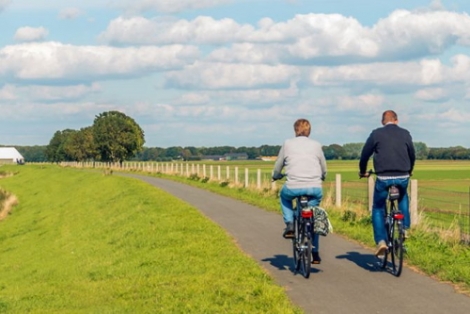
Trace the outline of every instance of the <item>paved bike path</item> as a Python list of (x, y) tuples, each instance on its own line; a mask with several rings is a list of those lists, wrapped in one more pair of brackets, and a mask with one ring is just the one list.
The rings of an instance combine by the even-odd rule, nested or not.
[(470, 313), (470, 297), (455, 292), (452, 286), (434, 280), (404, 267), (401, 277), (397, 278), (389, 273), (382, 271), (376, 267), (376, 259), (372, 251), (334, 234), (321, 238), (320, 249), (322, 264), (313, 266), (309, 280), (294, 274), (292, 268), (292, 249), (290, 241), (283, 239), (281, 235), (284, 225), (279, 214), (266, 211), (257, 207), (201, 189), (168, 180), (132, 174), (123, 174), (142, 180), (175, 196), (188, 203), (227, 231), (235, 240), (241, 249), (255, 260), (275, 278), (276, 282), (285, 288), (292, 301), (304, 309), (306, 313), (325, 314), (344, 313), (352, 314), (377, 313), (386, 314), (407, 313), (424, 313), (428, 314), (439, 313), (466, 314)]

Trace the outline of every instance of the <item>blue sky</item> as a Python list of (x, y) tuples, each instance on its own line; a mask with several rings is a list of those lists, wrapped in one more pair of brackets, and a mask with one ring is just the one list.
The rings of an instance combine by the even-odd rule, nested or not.
[(470, 146), (470, 8), (470, 1), (458, 0), (451, 1), (309, 0), (72, 0), (66, 1), (0, 0), (0, 145), (47, 145), (56, 130), (78, 129), (92, 125), (95, 116), (105, 111), (118, 110), (134, 118), (144, 131), (147, 147), (193, 146), (199, 147), (280, 145), (285, 139), (293, 136), (293, 122), (299, 118), (308, 118), (312, 124), (312, 136), (324, 145), (363, 142), (374, 128), (380, 127), (381, 112), (391, 108), (398, 113), (400, 125), (410, 130), (414, 141), (424, 142), (431, 147)]

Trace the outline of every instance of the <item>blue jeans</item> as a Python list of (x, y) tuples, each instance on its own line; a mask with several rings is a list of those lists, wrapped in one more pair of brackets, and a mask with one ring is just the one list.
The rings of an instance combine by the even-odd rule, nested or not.
[[(309, 206), (318, 206), (322, 199), (322, 188), (316, 187), (309, 188), (289, 189), (284, 185), (280, 192), (281, 206), (283, 217), (285, 223), (290, 223), (294, 221), (293, 201), (297, 196), (306, 195), (312, 197), (309, 202)], [(313, 240), (313, 251), (318, 253), (319, 247), (319, 235), (314, 233)]]
[(381, 241), (386, 241), (385, 218), (384, 219), (386, 202), (388, 195), (388, 188), (392, 185), (396, 185), (400, 193), (400, 197), (398, 200), (398, 208), (404, 215), (404, 228), (409, 230), (410, 224), (409, 201), (407, 190), (409, 181), (409, 178), (397, 178), (381, 180), (382, 179), (376, 179), (374, 192), (372, 214), (372, 221), (374, 232), (374, 239), (377, 244)]

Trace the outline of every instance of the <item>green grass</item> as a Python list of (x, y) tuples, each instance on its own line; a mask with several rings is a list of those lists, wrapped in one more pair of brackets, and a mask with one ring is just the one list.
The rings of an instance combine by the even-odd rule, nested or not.
[(0, 186), (18, 197), (19, 203), (5, 220), (0, 222), (0, 312), (17, 313), (284, 313), (301, 313), (290, 301), (284, 292), (252, 259), (244, 255), (224, 231), (187, 204), (139, 180), (87, 171), (53, 166), (28, 166), (1, 167), (5, 170), (19, 171), (15, 176), (0, 179)]

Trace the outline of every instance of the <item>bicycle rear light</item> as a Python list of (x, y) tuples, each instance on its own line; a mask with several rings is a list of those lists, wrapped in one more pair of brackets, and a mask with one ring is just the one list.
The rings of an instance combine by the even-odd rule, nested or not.
[(313, 217), (313, 211), (309, 208), (307, 209), (303, 209), (301, 212), (301, 216), (304, 218), (309, 218)]
[(399, 220), (403, 220), (404, 218), (404, 214), (402, 213), (394, 213), (393, 217), (395, 218), (393, 219)]

